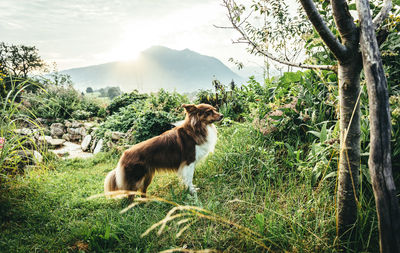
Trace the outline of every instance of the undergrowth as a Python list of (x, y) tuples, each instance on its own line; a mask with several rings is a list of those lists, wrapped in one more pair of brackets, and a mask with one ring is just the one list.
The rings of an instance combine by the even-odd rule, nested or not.
[[(169, 221), (160, 235), (155, 229), (142, 236), (150, 227), (163, 219), (174, 206), (164, 201), (150, 201), (137, 205), (123, 214), (119, 213), (129, 204), (124, 200), (111, 200), (103, 198), (88, 199), (88, 197), (101, 193), (105, 175), (117, 165), (118, 155), (103, 152), (90, 159), (61, 161), (53, 165), (54, 169), (32, 169), (9, 184), (1, 186), (0, 199), (0, 213), (1, 221), (0, 252), (62, 251), (115, 252), (154, 252), (172, 249), (211, 249), (230, 252), (277, 252), (336, 252), (335, 211), (335, 177), (318, 181), (317, 185), (309, 173), (299, 173), (288, 160), (286, 147), (267, 136), (263, 136), (249, 124), (234, 123), (230, 126), (219, 127), (219, 139), (215, 152), (197, 167), (193, 182), (200, 188), (197, 198), (190, 195), (174, 174), (158, 174), (150, 186), (148, 193), (182, 206), (192, 206), (205, 211), (213, 217), (222, 217), (225, 222), (196, 215), (190, 216), (190, 222), (185, 222), (183, 217)], [(372, 252), (377, 250), (377, 234), (375, 213), (371, 202), (361, 198), (357, 250)], [(239, 227), (254, 231), (254, 237), (242, 232)]]

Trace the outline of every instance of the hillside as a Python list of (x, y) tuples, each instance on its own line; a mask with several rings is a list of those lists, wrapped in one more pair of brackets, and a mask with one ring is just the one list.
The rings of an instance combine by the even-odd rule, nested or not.
[(83, 90), (89, 87), (96, 89), (107, 86), (118, 86), (125, 92), (137, 89), (142, 92), (146, 92), (155, 91), (161, 88), (169, 90), (176, 90), (180, 92), (191, 92), (200, 89), (208, 89), (212, 87), (211, 82), (215, 78), (226, 84), (234, 80), (238, 83), (242, 81), (242, 78), (236, 74), (216, 58), (199, 54), (193, 51), (186, 49), (179, 51), (160, 46), (154, 46), (140, 53), (138, 60), (126, 62), (113, 62), (97, 65), (65, 70), (61, 72), (70, 75), (75, 84), (76, 88)]

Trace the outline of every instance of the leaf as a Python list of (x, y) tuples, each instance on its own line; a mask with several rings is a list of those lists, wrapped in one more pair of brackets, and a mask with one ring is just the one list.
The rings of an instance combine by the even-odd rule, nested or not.
[(323, 143), (327, 140), (327, 131), (326, 126), (327, 128), (327, 123), (325, 122), (322, 127), (320, 137), (320, 142)]
[(320, 138), (321, 134), (320, 132), (314, 131), (308, 131), (307, 133), (313, 134), (315, 136), (319, 138)]
[(356, 5), (357, 4), (353, 3), (348, 5), (350, 11), (351, 10), (356, 10)]

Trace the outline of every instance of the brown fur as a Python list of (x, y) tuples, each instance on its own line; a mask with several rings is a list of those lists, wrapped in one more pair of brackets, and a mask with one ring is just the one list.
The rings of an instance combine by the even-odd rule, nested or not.
[[(104, 186), (105, 193), (118, 190), (123, 190), (140, 191), (145, 194), (154, 174), (158, 170), (168, 170), (177, 171), (181, 166), (188, 165), (194, 162), (196, 158), (195, 150), (195, 146), (203, 144), (206, 140), (207, 136), (207, 126), (222, 119), (223, 115), (218, 113), (215, 108), (207, 104), (193, 105), (184, 104), (186, 115), (185, 121), (182, 125), (165, 132), (162, 134), (135, 145), (124, 152), (119, 161), (118, 167), (107, 175)], [(118, 182), (118, 172), (122, 182)], [(117, 172), (118, 168), (121, 171)]]

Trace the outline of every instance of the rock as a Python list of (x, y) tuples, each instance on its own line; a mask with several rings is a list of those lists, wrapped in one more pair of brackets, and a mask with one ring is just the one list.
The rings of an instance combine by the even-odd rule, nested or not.
[(83, 124), (79, 122), (76, 121), (72, 122), (72, 123), (71, 127), (74, 128), (79, 128), (83, 126)]
[(72, 135), (77, 135), (86, 136), (86, 129), (84, 127), (80, 127), (78, 128), (69, 128), (68, 127), (67, 132)]
[(93, 156), (93, 154), (92, 153), (84, 152), (81, 149), (81, 145), (75, 143), (69, 142), (65, 142), (62, 148), (55, 150), (51, 150), (51, 152), (52, 152), (58, 156), (63, 157), (63, 159), (83, 158), (88, 158)]
[(112, 132), (111, 135), (111, 139), (114, 140), (118, 141), (119, 140), (125, 137), (125, 133), (119, 132)]
[(61, 139), (49, 139), (48, 141), (48, 145), (52, 147), (53, 148), (57, 148), (62, 146), (66, 141), (67, 140)]
[(46, 135), (44, 136), (40, 136), (38, 137), (38, 141), (45, 144), (48, 144), (51, 139), (52, 141), (52, 137), (50, 136), (46, 136)]
[(90, 135), (86, 135), (83, 140), (81, 144), (81, 147), (83, 151), (88, 151), (89, 149), (92, 138), (92, 136)]
[(72, 134), (66, 133), (68, 134), (64, 134), (62, 137), (62, 139), (65, 139), (67, 141), (76, 142), (81, 140), (82, 138), (82, 136), (78, 134)]
[(91, 129), (96, 125), (98, 125), (96, 123), (92, 122), (86, 122), (84, 123), (83, 124), (84, 128), (88, 130)]
[(97, 139), (95, 138), (93, 138), (92, 145), (90, 147), (90, 152), (93, 152), (95, 148), (97, 143)]
[(24, 128), (20, 129), (16, 129), (13, 131), (17, 134), (26, 136), (28, 135), (32, 135), (33, 131), (31, 129), (27, 128)]
[(33, 156), (35, 159), (36, 163), (41, 163), (43, 161), (43, 157), (38, 151), (34, 150), (33, 152)]
[(96, 154), (102, 151), (103, 147), (103, 139), (100, 139), (97, 143), (95, 148), (93, 152), (93, 154)]
[(64, 130), (65, 128), (63, 124), (59, 123), (53, 123), (50, 127), (51, 132), (51, 136), (55, 136), (58, 137), (62, 136), (65, 132)]
[(70, 121), (66, 120), (64, 122), (65, 127), (68, 128), (72, 127), (72, 123)]

